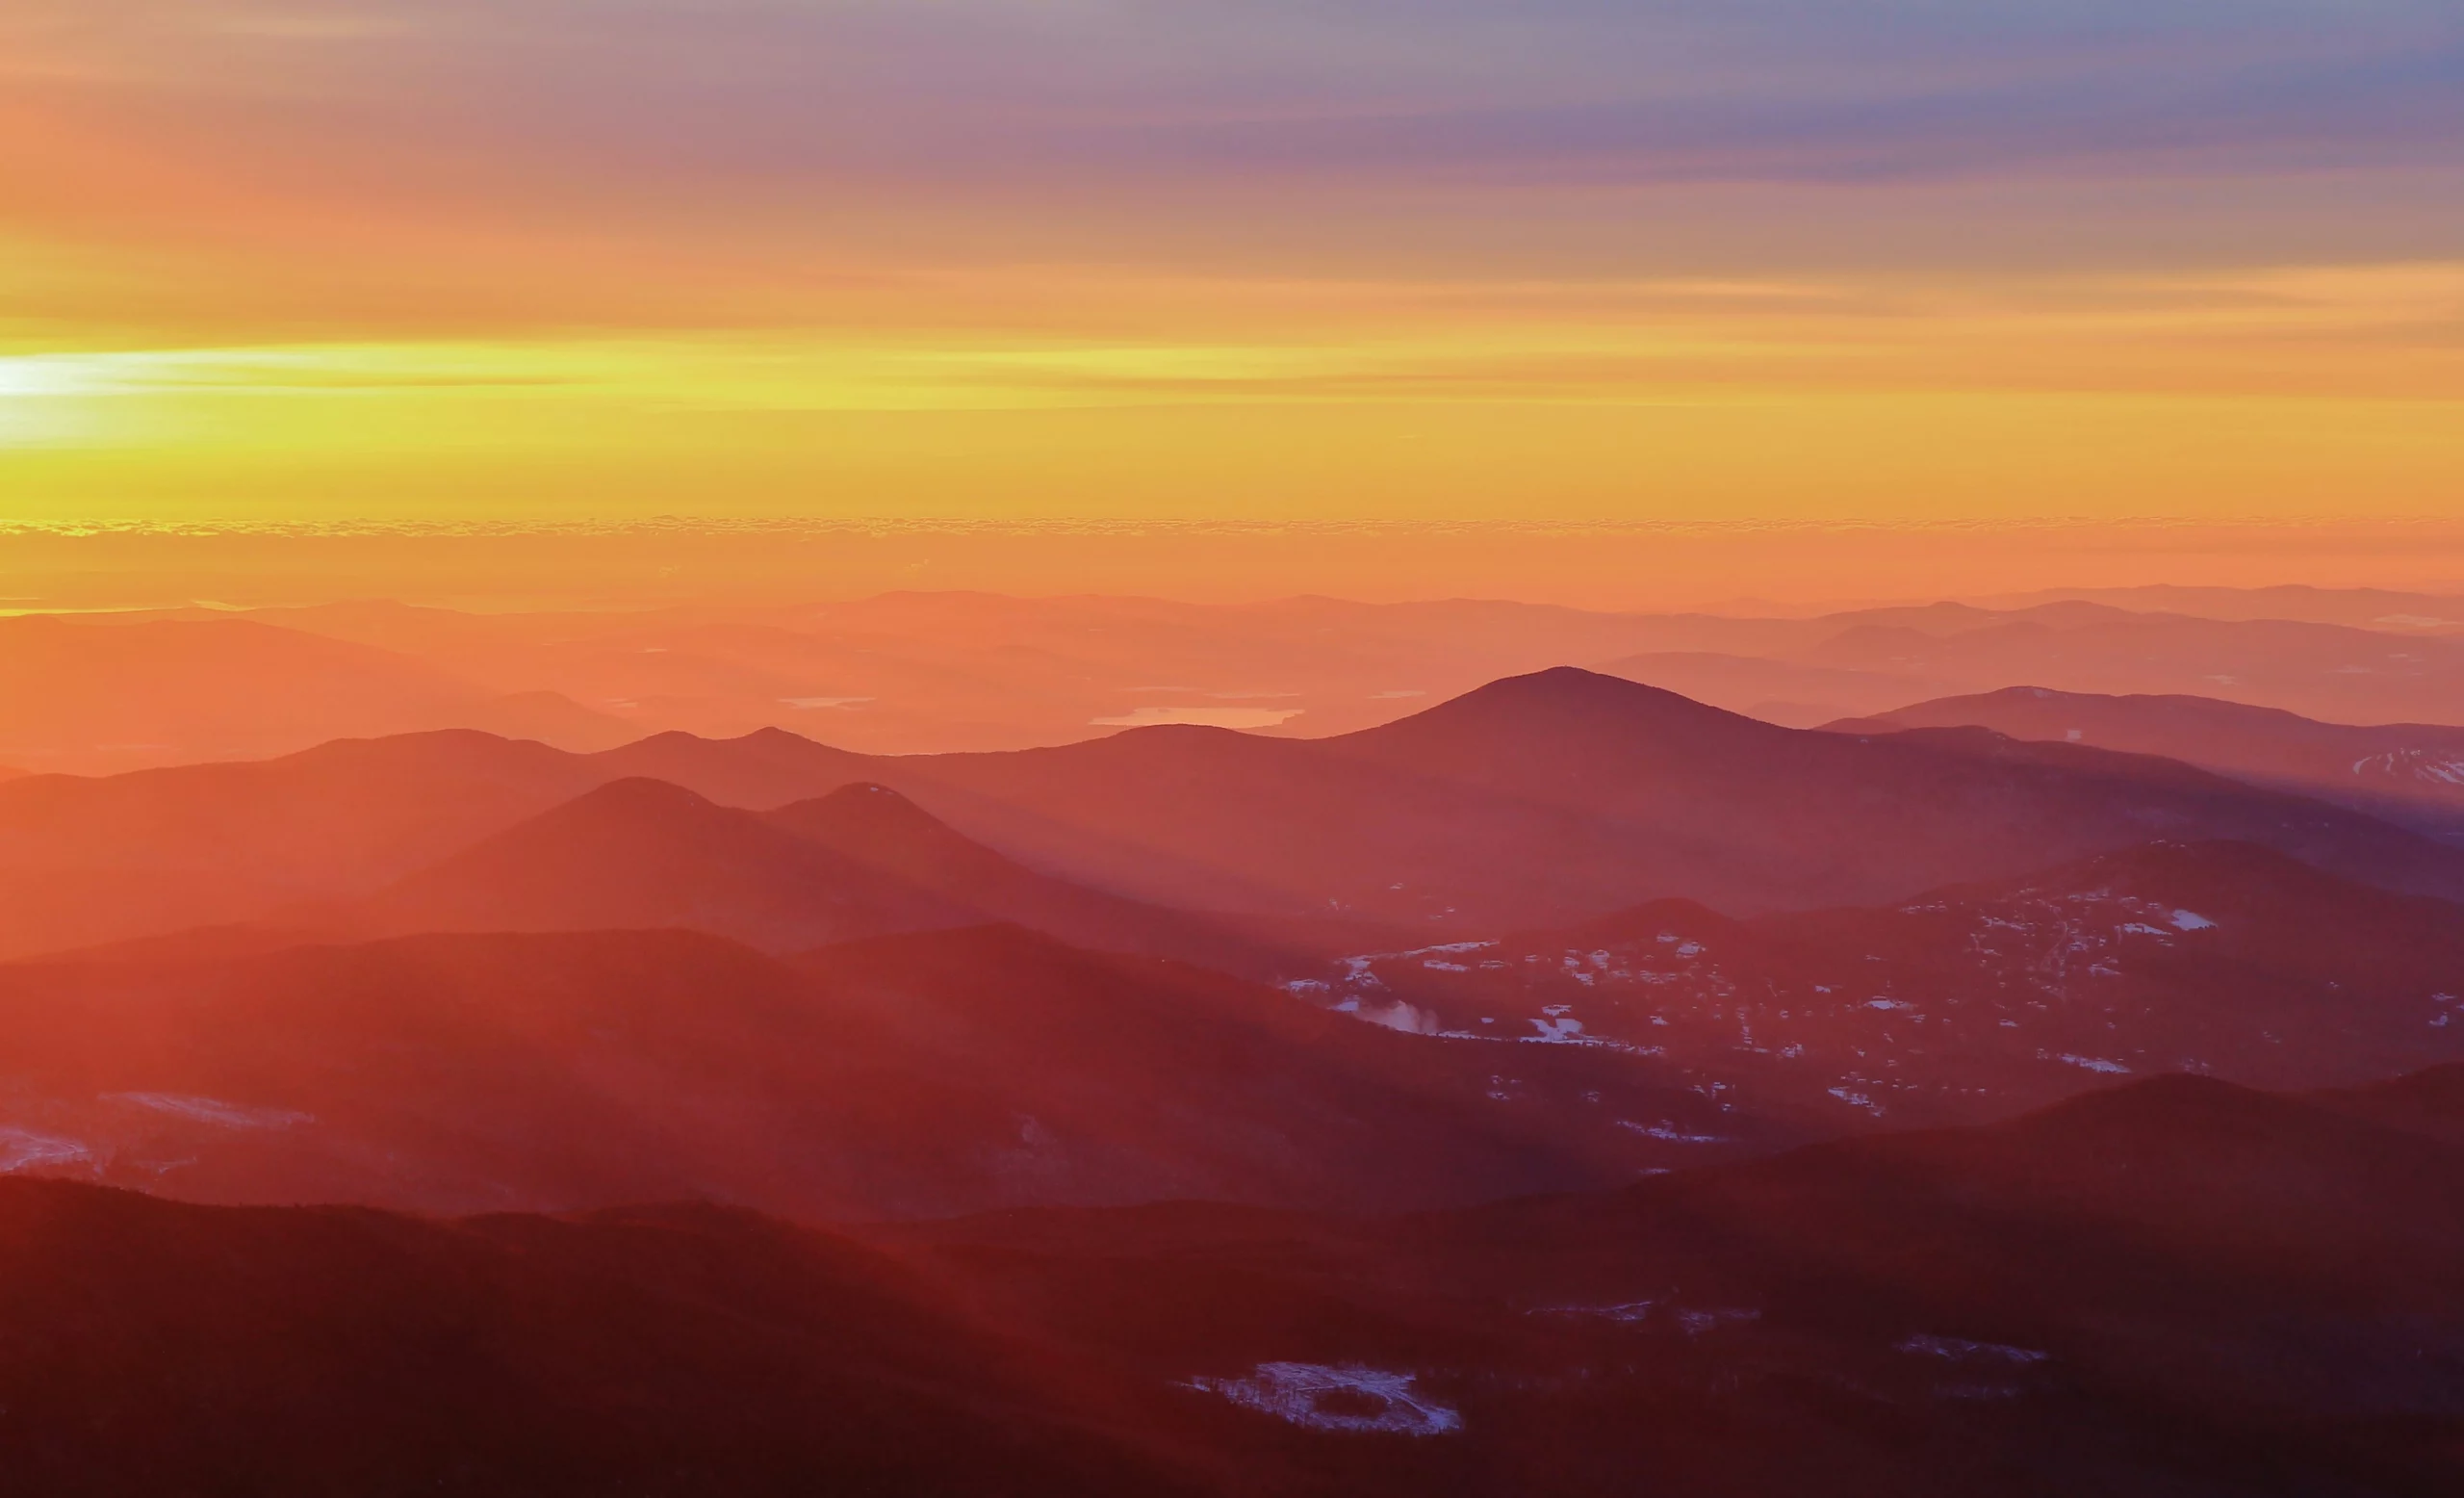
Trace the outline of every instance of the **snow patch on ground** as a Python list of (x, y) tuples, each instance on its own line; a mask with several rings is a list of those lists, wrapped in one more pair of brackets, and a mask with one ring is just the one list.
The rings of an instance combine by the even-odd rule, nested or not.
[(1995, 1362), (2017, 1366), (2040, 1364), (2050, 1359), (2049, 1353), (2014, 1346), (1920, 1333), (1911, 1335), (1897, 1344), (1896, 1350), (1904, 1354), (1932, 1356), (1954, 1362)]
[(1534, 1308), (1527, 1314), (1558, 1318), (1603, 1320), (1626, 1324), (1638, 1323), (1645, 1320), (1656, 1303), (1647, 1300), (1602, 1306), (1557, 1306)]
[(2464, 786), (2464, 759), (2434, 759), (2435, 750), (2406, 749), (2364, 758), (2353, 764), (2353, 773), (2357, 776), (2375, 774), (2394, 776), (2409, 775), (2418, 780), (2442, 786)]
[(93, 1159), (90, 1149), (80, 1141), (11, 1125), (0, 1125), (0, 1175), (29, 1170), (82, 1163)]
[(1691, 1145), (1722, 1145), (1735, 1142), (1731, 1138), (1726, 1136), (1686, 1132), (1672, 1121), (1662, 1121), (1656, 1124), (1645, 1124), (1630, 1121), (1619, 1120), (1619, 1126), (1658, 1141)]
[(1688, 1337), (1701, 1335), (1725, 1326), (1749, 1324), (1761, 1320), (1761, 1310), (1752, 1308), (1722, 1308), (1681, 1309), (1673, 1311), (1679, 1325)]
[(1389, 1005), (1377, 1006), (1360, 1006), (1354, 1001), (1348, 1002), (1340, 1009), (1363, 1021), (1402, 1033), (1435, 1037), (1446, 1035), (1441, 1020), (1434, 1014), (1399, 1000)]
[(125, 1103), (187, 1120), (233, 1129), (279, 1129), (316, 1122), (313, 1115), (282, 1109), (249, 1107), (208, 1098), (154, 1093), (139, 1092), (105, 1095), (102, 1100)]
[(2189, 910), (2177, 909), (2170, 914), (2170, 922), (2179, 931), (2194, 931), (2215, 929), (2217, 922)]
[(1463, 1426), (1458, 1410), (1414, 1391), (1416, 1376), (1351, 1365), (1336, 1366), (1279, 1361), (1263, 1363), (1245, 1378), (1196, 1378), (1186, 1385), (1307, 1429), (1348, 1433), (1388, 1433), (1423, 1436), (1457, 1433)]
[(2067, 1065), (2102, 1074), (2131, 1074), (2132, 1069), (2122, 1062), (2067, 1053), (2064, 1053), (2051, 1058)]

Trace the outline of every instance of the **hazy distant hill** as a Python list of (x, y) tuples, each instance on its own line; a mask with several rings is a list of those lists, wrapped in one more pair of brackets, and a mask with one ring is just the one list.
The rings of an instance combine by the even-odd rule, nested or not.
[(974, 837), (1085, 881), (1179, 905), (1303, 910), (1334, 905), (1384, 919), (1416, 919), (1434, 932), (1478, 935), (1593, 914), (1656, 896), (1681, 895), (1739, 912), (1895, 899), (1945, 883), (2015, 876), (2064, 859), (2137, 844), (2153, 836), (2257, 840), (2355, 877), (2411, 890), (2464, 893), (2457, 853), (2361, 815), (2157, 761), (2066, 745), (2020, 745), (1981, 734), (1932, 733), (1861, 737), (1781, 729), (1613, 678), (1564, 669), (1499, 683), (1395, 724), (1326, 741), (1288, 742), (1196, 729), (1144, 731), (1065, 749), (882, 762), (877, 774)]
[[(2195, 694), (2280, 709), (2325, 720), (2364, 723), (2400, 721), (2464, 723), (2464, 637), (2419, 635), (2289, 620), (2219, 620), (2162, 614), (2134, 614), (2088, 604), (2053, 604), (2016, 615), (1991, 616), (1948, 633), (1879, 617), (1839, 632), (1790, 658), (1806, 664), (1856, 670), (1890, 670), (1920, 681), (1967, 683), (1949, 691), (1989, 691), (2024, 683), (2070, 691), (2125, 694)], [(1939, 686), (1911, 696), (1945, 694)]]
[(2436, 623), (2464, 606), (2426, 595), (2216, 589), (2056, 598), (1993, 608), (1956, 604), (1861, 608), (1808, 617), (1614, 613), (1476, 599), (1375, 605), (1321, 597), (1218, 606), (1129, 597), (1017, 598), (980, 593), (909, 593), (803, 606), (703, 606), (637, 611), (473, 614), (369, 601), (255, 611), (244, 619), (407, 656), (495, 693), (553, 692), (640, 733), (675, 729), (726, 738), (773, 725), (870, 753), (936, 753), (1067, 744), (1101, 723), (1208, 721), (1317, 738), (1374, 726), (1489, 681), (1562, 663), (1591, 664), (1726, 708), (1800, 726), (2025, 682), (2077, 691), (2197, 693), (2350, 721), (2464, 722), (2464, 629)]
[(2165, 611), (2223, 620), (2296, 620), (2406, 633), (2464, 634), (2464, 595), (2371, 588), (2326, 588), (2298, 584), (2244, 588), (2158, 584), (2104, 589), (2057, 589), (1984, 603), (1989, 607), (2022, 608), (2064, 600), (2093, 602), (2129, 609)]
[(413, 657), (237, 617), (131, 622), (27, 616), (0, 620), (0, 750), (10, 762), (42, 772), (105, 773), (182, 762), (256, 759), (301, 750), (328, 740), (456, 726), (540, 739), (577, 750), (603, 748), (635, 736), (625, 725), (549, 690), (530, 689), (508, 695), (485, 688)]
[(1907, 702), (1912, 695), (1940, 684), (1895, 671), (1848, 669), (1760, 657), (1708, 652), (1657, 652), (1627, 657), (1599, 667), (1601, 672), (1674, 692), (1705, 704), (1787, 727), (1816, 727), (1852, 712), (1881, 711)]
[(2464, 629), (2434, 628), (2428, 616), (2399, 615), (2370, 625), (2254, 614), (2225, 618), (2132, 610), (2073, 599), (1999, 611), (1954, 604), (1860, 610), (1746, 630), (1744, 621), (1689, 622), (1679, 642), (1606, 661), (1599, 669), (1792, 724), (1868, 715), (1921, 699), (1993, 692), (2023, 683), (2077, 693), (2195, 695), (2281, 710), (2333, 721), (2464, 723)]
[(2159, 837), (2256, 841), (2346, 875), (2404, 891), (2464, 894), (2464, 854), (2356, 813), (2150, 758), (1946, 729), (1858, 736), (1779, 728), (1614, 678), (1562, 669), (1499, 683), (1399, 722), (1335, 739), (1303, 742), (1195, 728), (1142, 729), (1062, 748), (995, 755), (864, 758), (773, 731), (724, 742), (670, 734), (586, 758), (464, 734), (339, 744), (272, 763), (172, 769), (96, 782), (39, 778), (0, 786), (0, 886), (21, 897), (0, 905), (0, 953), (54, 949), (270, 914), (292, 900), (354, 898), (615, 779), (658, 778), (723, 803), (767, 810), (865, 782), (893, 788), (960, 833), (1033, 869), (1125, 897), (1186, 909), (1408, 924), (1441, 937), (1564, 923), (1655, 897), (1685, 896), (1738, 913), (1897, 899), (1942, 884), (2001, 878)]
[(1126, 899), (1038, 873), (955, 833), (890, 788), (860, 784), (764, 814), (725, 807), (667, 782), (638, 778), (610, 783), (411, 876), (365, 902), (330, 912), (335, 931), (360, 935), (449, 931), (552, 931), (680, 928), (709, 931), (780, 954), (876, 936), (1009, 922), (1099, 950), (1167, 955), (1257, 977), (1297, 975), (1332, 947), (1332, 930), (1289, 958), (1235, 924)]
[(2320, 722), (2282, 711), (2194, 696), (2109, 696), (2058, 692), (2040, 687), (2015, 687), (1989, 694), (1937, 700), (1826, 725), (1835, 732), (1864, 733), (1974, 724), (2021, 739), (2078, 742), (2132, 753), (2166, 756), (2250, 782), (2286, 788), (2343, 804), (2448, 840), (2464, 842), (2464, 728), (2416, 724), (2364, 727)]
[(780, 953), (895, 932), (981, 924), (993, 917), (914, 883), (880, 877), (866, 865), (823, 842), (662, 781), (629, 778), (603, 786), (413, 875), (347, 913), (346, 925), (374, 932), (700, 929)]

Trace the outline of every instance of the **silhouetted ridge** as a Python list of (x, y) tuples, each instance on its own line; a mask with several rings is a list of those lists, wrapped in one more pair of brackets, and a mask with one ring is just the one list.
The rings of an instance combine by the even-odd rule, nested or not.
[(710, 738), (683, 730), (667, 730), (644, 736), (624, 747), (624, 753), (638, 753), (664, 749), (707, 747), (724, 741)]
[(473, 850), (562, 844), (578, 852), (581, 846), (592, 846), (610, 856), (633, 850), (646, 857), (661, 852), (666, 840), (687, 833), (707, 836), (713, 829), (751, 821), (750, 815), (719, 805), (685, 788), (648, 777), (630, 777), (603, 785), (487, 840)]
[(809, 836), (821, 836), (960, 839), (958, 834), (900, 792), (876, 783), (857, 783), (825, 795), (786, 806), (769, 814), (769, 820)]
[(810, 746), (818, 742), (801, 735), (773, 725), (763, 727), (742, 736), (734, 741), (753, 745), (794, 748)]
[(2451, 1146), (2464, 1148), (2464, 1063), (2450, 1063), (2381, 1083), (2314, 1095), (2314, 1100), (2342, 1113), (2445, 1141)]
[(726, 806), (765, 809), (784, 805), (845, 783), (876, 778), (875, 762), (774, 727), (731, 739), (711, 739), (681, 732), (662, 734), (590, 758), (589, 764), (601, 777), (646, 776), (689, 786)]
[(2093, 1134), (2109, 1130), (2150, 1131), (2263, 1127), (2302, 1111), (2277, 1096), (2212, 1077), (2184, 1073), (2172, 1073), (2088, 1093), (2037, 1111), (2003, 1127), (2048, 1136)]
[[(1703, 774), (1729, 775), (1763, 768), (1774, 756), (1787, 757), (1796, 732), (1728, 712), (1667, 690), (1571, 667), (1500, 681), (1397, 722), (1322, 742), (1327, 752), (1372, 762), (1390, 772), (1447, 778), (1498, 790), (1531, 788), (1551, 800), (1599, 813), (1647, 781)], [(1666, 894), (1701, 892), (1672, 887)]]
[(1218, 1490), (1103, 1425), (1133, 1384), (1018, 1338), (972, 1323), (910, 1268), (861, 1245), (740, 1212), (665, 1206), (566, 1218), (506, 1215), (451, 1222), (305, 1206), (249, 1210), (192, 1206), (62, 1182), (0, 1179), (0, 1304), (13, 1333), (0, 1349), (0, 1385), (11, 1392), (0, 1445), (14, 1489), (29, 1492), (462, 1493), (556, 1495), (652, 1490), (682, 1495), (853, 1491), (912, 1498), (940, 1493), (1199, 1498)]
[(1558, 723), (1657, 727), (1720, 725), (1783, 733), (1759, 721), (1707, 705), (1673, 691), (1568, 665), (1527, 675), (1502, 679), (1394, 723), (1348, 736), (1355, 739), (1400, 736), (1408, 732), (1490, 724), (1518, 732)]
[[(960, 834), (900, 793), (876, 784), (862, 783), (764, 814), (765, 823), (835, 852), (883, 876), (911, 882), (962, 906), (980, 907), (987, 917), (1031, 919), (1050, 916), (1057, 904), (1105, 903), (1111, 898), (1042, 877)], [(1128, 912), (1130, 902), (1114, 902)]]
[(1955, 884), (2012, 879), (2168, 831), (2184, 839), (2247, 839), (2379, 886), (2464, 897), (2464, 854), (2351, 812), (2228, 781), (2178, 762), (2070, 744), (1888, 735), (1868, 741), (1763, 724), (1620, 678), (1564, 667), (1502, 681), (1394, 724), (1330, 739), (1279, 738), (1195, 728), (1149, 729), (1051, 749), (888, 759), (848, 754), (779, 730), (723, 742), (672, 734), (588, 757), (473, 737), (424, 766), (414, 742), (319, 763), (197, 767), (148, 781), (0, 785), (0, 865), (1, 952), (29, 952), (278, 915), (301, 899), (353, 899), (605, 782), (646, 775), (748, 812), (788, 807), (855, 783), (891, 786), (962, 835), (1032, 869), (1125, 899), (1281, 920), (1328, 918), (1451, 940), (1565, 926), (1657, 897), (1685, 896), (1736, 915), (1899, 900)]
[(1280, 957), (1271, 943), (1212, 920), (1091, 890), (1032, 870), (959, 833), (898, 792), (865, 781), (765, 814), (717, 804), (695, 791), (651, 778), (610, 782), (398, 883), (342, 922), (346, 931), (375, 934), (419, 930), (590, 930), (676, 926), (714, 932), (779, 953), (880, 936), (1011, 921), (1094, 949), (1168, 955), (1233, 972), (1273, 978), (1310, 960)]
[(908, 881), (886, 877), (828, 845), (771, 823), (760, 814), (716, 804), (691, 790), (657, 780), (629, 777), (596, 788), (403, 881), (369, 904), (364, 919), (376, 930), (579, 930), (678, 926), (711, 931), (773, 950), (791, 950), (861, 936), (965, 923), (975, 917), (967, 908)]
[(667, 816), (687, 815), (718, 809), (708, 798), (682, 787), (650, 777), (628, 777), (598, 787), (539, 819), (543, 821), (578, 819), (603, 815), (629, 816)]
[(2393, 1080), (2351, 1090), (2348, 1096), (2381, 1101), (2400, 1101), (2435, 1111), (2464, 1123), (2464, 1062), (2432, 1068)]
[(1853, 734), (1920, 732), (1954, 725), (1981, 725), (2027, 742), (2059, 743), (2170, 759), (2256, 785), (2297, 789), (2455, 842), (2464, 842), (2464, 727), (2415, 723), (2358, 724), (2323, 721), (2276, 709), (2189, 695), (2101, 695), (2027, 686), (1918, 703), (1881, 714), (1834, 722), (1825, 731)]

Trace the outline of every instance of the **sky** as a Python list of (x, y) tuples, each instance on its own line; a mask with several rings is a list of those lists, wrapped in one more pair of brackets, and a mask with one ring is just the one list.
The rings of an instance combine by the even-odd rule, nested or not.
[(652, 516), (1057, 520), (1959, 524), (2426, 521), (2464, 512), (2464, 6), (2425, 0), (13, 0), (0, 9), (0, 524), (569, 521)]

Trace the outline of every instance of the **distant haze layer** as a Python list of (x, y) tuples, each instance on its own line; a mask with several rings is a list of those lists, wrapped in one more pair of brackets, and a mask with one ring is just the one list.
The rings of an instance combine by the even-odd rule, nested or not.
[(23, 523), (0, 501), (0, 613), (190, 607), (266, 607), (383, 598), (488, 612), (849, 601), (894, 591), (976, 591), (1032, 597), (1092, 594), (1235, 604), (1311, 594), (1377, 603), (1482, 598), (1620, 611), (1705, 610), (1740, 615), (1805, 614), (1875, 604), (2034, 602), (2141, 587), (2171, 591), (2107, 603), (2235, 618), (2320, 618), (2362, 624), (2389, 611), (2356, 607), (2323, 617), (2293, 593), (2302, 588), (2464, 595), (2464, 519), (2188, 522), (2001, 518), (1976, 523), (1819, 520), (1711, 522), (1184, 519), (1141, 521), (897, 519), (604, 520), (587, 522)]
[(1613, 611), (1496, 600), (1376, 603), (1322, 595), (1230, 604), (1096, 594), (1046, 597), (914, 589), (840, 602), (712, 601), (482, 611), (375, 599), (246, 609), (217, 606), (0, 616), (0, 765), (84, 774), (279, 755), (333, 740), (458, 727), (592, 751), (671, 729), (725, 738), (775, 727), (846, 750), (890, 755), (1027, 748), (1176, 723), (1318, 739), (1401, 718), (1496, 679), (1566, 664), (1588, 667), (1774, 723), (1806, 728), (2004, 687), (2182, 696), (2280, 710), (2331, 724), (2464, 724), (2464, 595), (2363, 589), (2170, 590), (2022, 601), (1990, 609), (1953, 602), (1793, 615), (1779, 605), (1727, 611)]

